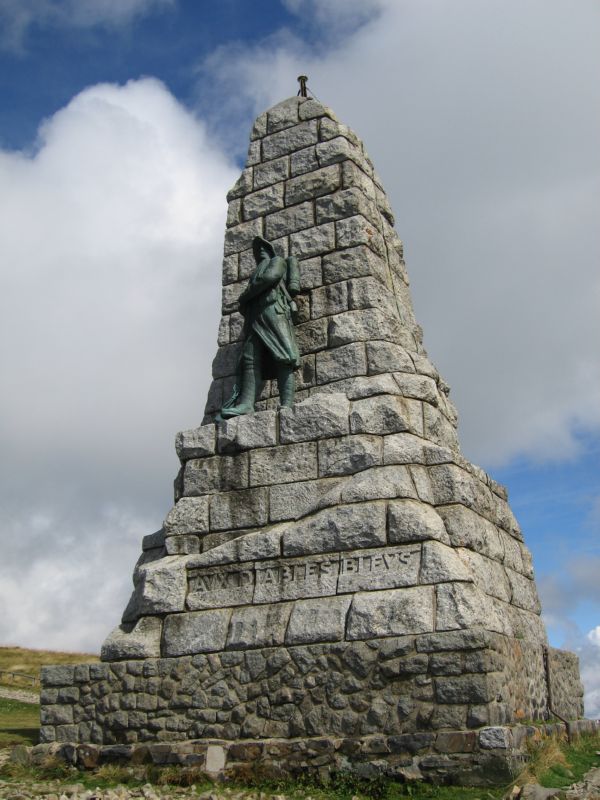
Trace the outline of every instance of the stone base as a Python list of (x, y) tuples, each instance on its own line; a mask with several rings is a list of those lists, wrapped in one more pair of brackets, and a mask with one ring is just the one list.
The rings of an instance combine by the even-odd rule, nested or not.
[[(558, 724), (502, 726), (485, 727), (478, 730), (451, 730), (405, 734), (391, 736), (283, 738), (238, 741), (211, 739), (129, 745), (99, 745), (64, 743), (41, 744), (29, 750), (34, 764), (49, 755), (54, 755), (82, 769), (92, 769), (105, 763), (172, 765), (198, 768), (214, 779), (252, 780), (266, 778), (310, 776), (326, 782), (336, 773), (351, 773), (367, 779), (383, 775), (405, 781), (424, 780), (434, 783), (450, 783), (467, 786), (490, 786), (507, 784), (521, 772), (528, 757), (527, 742), (539, 740), (544, 736), (566, 737), (566, 725)], [(600, 731), (600, 722), (588, 720), (579, 720), (569, 724), (571, 736)]]

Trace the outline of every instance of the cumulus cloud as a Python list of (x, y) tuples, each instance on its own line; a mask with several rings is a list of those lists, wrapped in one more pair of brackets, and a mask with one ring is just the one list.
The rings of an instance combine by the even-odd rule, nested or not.
[(28, 31), (32, 26), (43, 27), (64, 27), (85, 28), (97, 26), (117, 27), (129, 23), (135, 18), (159, 9), (175, 5), (173, 0), (2, 0), (0, 7), (0, 49), (16, 51), (22, 50)]
[(0, 279), (0, 371), (3, 388), (3, 413), (0, 421), (3, 557), (0, 566), (0, 640), (33, 646), (97, 648), (123, 609), (142, 535), (157, 529), (172, 501), (170, 488), (177, 469), (173, 446), (174, 431), (200, 423), (215, 348), (220, 294), (220, 271), (227, 191), (238, 172), (214, 145), (200, 121), (182, 107), (158, 81), (145, 79), (122, 86), (100, 85), (85, 90), (43, 124), (33, 153), (0, 152), (0, 237), (3, 267)]
[[(449, 382), (461, 416), (461, 439), (466, 455), (489, 466), (504, 463), (519, 454), (538, 460), (575, 458), (587, 433), (600, 429), (600, 317), (597, 312), (600, 295), (600, 232), (594, 215), (600, 203), (600, 89), (598, 85), (600, 12), (592, 2), (581, 2), (576, 9), (561, 0), (538, 0), (509, 4), (501, 0), (480, 4), (471, 0), (371, 3), (360, 27), (341, 38), (332, 19), (348, 5), (339, 1), (288, 0), (287, 7), (303, 16), (312, 9), (320, 13), (321, 37), (318, 42), (281, 30), (260, 42), (217, 49), (199, 68), (200, 91), (223, 98), (218, 124), (226, 133), (233, 120), (248, 122), (253, 114), (295, 92), (297, 74), (309, 74), (309, 87), (363, 137), (391, 198), (405, 250), (417, 316), (424, 329), (426, 346)], [(238, 136), (229, 146), (244, 147)]]

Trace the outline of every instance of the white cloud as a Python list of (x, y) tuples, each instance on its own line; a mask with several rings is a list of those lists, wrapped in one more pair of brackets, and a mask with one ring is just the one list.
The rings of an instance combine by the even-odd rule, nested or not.
[(103, 636), (120, 619), (142, 535), (158, 528), (171, 502), (171, 487), (177, 468), (173, 445), (174, 431), (200, 423), (215, 349), (220, 300), (220, 274), (227, 191), (238, 173), (210, 140), (203, 125), (183, 108), (157, 80), (140, 80), (123, 86), (99, 85), (82, 92), (44, 124), (34, 153), (0, 152), (0, 234), (2, 269), (0, 276), (0, 366), (3, 389), (3, 413), (0, 419), (3, 555), (0, 571), (1, 595), (0, 639), (26, 645), (97, 648)]
[(595, 646), (600, 647), (600, 624), (586, 634), (586, 638)]
[(586, 716), (593, 719), (600, 719), (600, 625), (589, 631), (586, 637), (591, 644), (584, 643), (579, 652), (581, 675), (585, 688), (584, 703)]
[(219, 123), (226, 136), (232, 119), (246, 118), (295, 92), (297, 74), (308, 74), (310, 89), (363, 137), (392, 200), (400, 236), (404, 239), (417, 316), (424, 329), (426, 347), (449, 382), (460, 413), (462, 445), (467, 456), (492, 466), (520, 454), (539, 460), (574, 458), (586, 433), (600, 430), (600, 314), (600, 234), (595, 213), (600, 204), (600, 89), (596, 77), (600, 64), (600, 10), (592, 2), (579, 3), (576, 11), (562, 0), (534, 0), (512, 4), (499, 0), (483, 4), (471, 0), (370, 3), (370, 17), (354, 33), (340, 38), (332, 20), (345, 1), (288, 0), (287, 6), (301, 15), (314, 8), (323, 26), (318, 44), (281, 31), (249, 46), (222, 47), (201, 65), (200, 89), (222, 99)]
[(22, 50), (27, 33), (32, 26), (45, 27), (87, 28), (97, 26), (120, 26), (130, 23), (133, 19), (160, 9), (174, 6), (174, 0), (2, 0), (0, 7), (0, 49), (16, 51)]

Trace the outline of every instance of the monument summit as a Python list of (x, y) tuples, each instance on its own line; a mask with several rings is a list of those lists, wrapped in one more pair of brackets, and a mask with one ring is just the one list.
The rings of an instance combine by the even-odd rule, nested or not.
[(102, 664), (47, 667), (43, 674), (42, 741), (78, 762), (129, 757), (197, 764), (212, 774), (288, 774), (344, 770), (480, 783), (509, 780), (524, 760), (531, 721), (567, 721), (571, 730), (584, 728), (581, 684), (576, 656), (548, 646), (528, 549), (502, 486), (461, 455), (449, 389), (428, 357), (413, 313), (402, 247), (383, 186), (360, 139), (317, 100), (302, 96), (286, 100), (259, 116), (253, 126), (246, 165), (229, 195), (218, 346), (202, 426), (177, 434), (176, 447), (182, 466), (175, 482), (175, 502), (159, 532), (146, 536), (133, 576), (134, 590), (121, 621), (102, 646)]

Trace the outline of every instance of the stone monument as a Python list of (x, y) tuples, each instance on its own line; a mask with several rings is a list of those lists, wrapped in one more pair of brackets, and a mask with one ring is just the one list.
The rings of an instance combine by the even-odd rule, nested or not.
[[(461, 455), (449, 389), (427, 356), (412, 309), (402, 247), (383, 186), (359, 138), (327, 108), (312, 98), (294, 97), (260, 115), (253, 126), (246, 166), (230, 192), (223, 265), (222, 313), (212, 380), (202, 426), (177, 434), (176, 447), (182, 466), (175, 483), (175, 503), (159, 532), (146, 536), (133, 576), (134, 590), (121, 621), (102, 646), (102, 664), (47, 668), (43, 674), (42, 741), (74, 744), (88, 752), (125, 756), (143, 749), (153, 757), (201, 764), (210, 773), (235, 774), (251, 767), (270, 773), (334, 770), (414, 775), (476, 783), (506, 780), (521, 765), (531, 721), (582, 718), (582, 692), (576, 656), (548, 646), (529, 554), (503, 487)], [(244, 316), (256, 274), (272, 271), (270, 292), (289, 294), (281, 306), (299, 353), (288, 351), (286, 372), (265, 369), (265, 358), (246, 354), (252, 330)], [(289, 381), (297, 363), (295, 401)], [(295, 283), (283, 278), (291, 263)]]

